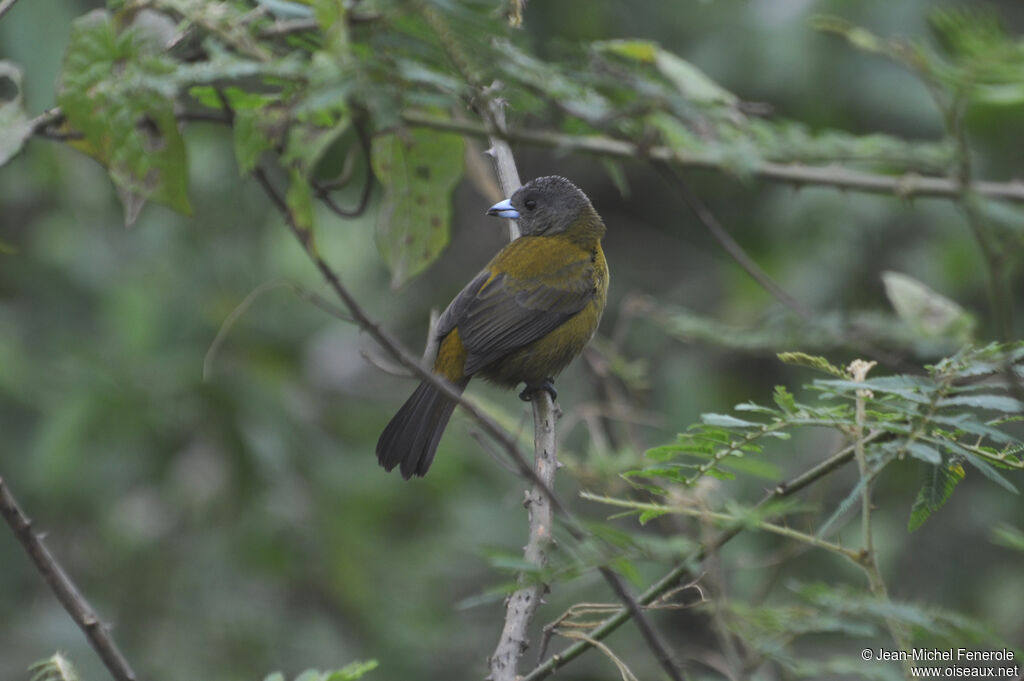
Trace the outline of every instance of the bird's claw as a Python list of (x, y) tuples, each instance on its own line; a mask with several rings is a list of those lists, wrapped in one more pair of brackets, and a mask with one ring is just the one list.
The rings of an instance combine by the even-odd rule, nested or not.
[(547, 391), (550, 395), (553, 402), (557, 400), (558, 393), (553, 383), (553, 379), (549, 378), (539, 385), (526, 385), (523, 391), (519, 393), (519, 398), (524, 401), (532, 401), (534, 394), (539, 391)]

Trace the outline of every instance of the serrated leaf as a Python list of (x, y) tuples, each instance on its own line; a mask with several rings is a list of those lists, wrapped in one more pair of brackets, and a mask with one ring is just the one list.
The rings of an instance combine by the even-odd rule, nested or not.
[(943, 399), (938, 402), (939, 407), (958, 406), (965, 406), (1008, 413), (1016, 413), (1024, 411), (1024, 403), (1014, 398), (1002, 395), (980, 394), (971, 394), (967, 395), (959, 395)]
[(701, 422), (707, 425), (725, 428), (760, 428), (763, 424), (740, 419), (727, 414), (707, 413), (701, 415)]
[(316, 669), (307, 669), (301, 673), (296, 677), (295, 681), (322, 681), (322, 675), (320, 671)]
[(270, 112), (243, 109), (236, 111), (232, 130), (236, 160), (241, 175), (246, 175), (255, 168), (261, 154), (273, 147), (273, 142), (267, 131), (269, 127), (267, 119)]
[(578, 74), (566, 74), (554, 66), (545, 62), (522, 50), (506, 39), (494, 40), (494, 45), (506, 58), (498, 63), (509, 77), (542, 91), (549, 99), (554, 100), (567, 111), (584, 120), (601, 120), (613, 111), (611, 104), (605, 96), (585, 85)]
[(21, 70), (14, 63), (4, 60), (0, 60), (0, 79), (6, 79), (11, 81), (17, 92), (12, 98), (0, 102), (0, 166), (4, 165), (19, 152), (24, 143), (32, 134), (31, 122), (24, 109)]
[(659, 510), (650, 509), (642, 511), (638, 518), (639, 525), (646, 525), (651, 520), (665, 515), (668, 511), (664, 510)]
[(653, 64), (659, 47), (656, 42), (644, 40), (637, 40), (618, 39), (593, 43), (593, 47), (601, 51), (616, 54), (638, 62)]
[(350, 663), (341, 669), (331, 672), (325, 681), (356, 681), (369, 672), (377, 668), (380, 663), (375, 659), (364, 661), (358, 661)]
[(173, 78), (174, 62), (158, 54), (147, 52), (145, 44), (137, 40), (131, 31), (118, 32), (106, 11), (95, 10), (74, 21), (63, 64), (58, 92), (58, 101), (71, 127), (84, 137), (73, 144), (105, 165), (123, 200), (129, 219), (141, 206), (141, 201), (154, 200), (186, 214), (192, 213), (187, 194), (187, 167), (185, 147), (175, 119), (173, 97), (178, 85)]
[(990, 480), (1001, 486), (1005, 489), (1015, 494), (1019, 493), (1016, 487), (990, 465), (980, 457), (957, 443), (950, 441), (943, 440), (942, 443), (945, 447), (964, 459)]
[(781, 474), (779, 467), (772, 463), (762, 458), (729, 456), (723, 459), (719, 464), (721, 466), (737, 472), (765, 479), (778, 479)]
[(391, 288), (397, 288), (424, 269), (437, 258), (449, 241), (451, 212), (451, 193), (463, 172), (464, 141), (459, 135), (416, 129), (397, 134), (387, 134), (374, 139), (372, 147), (372, 162), (374, 173), (385, 189), (380, 206), (376, 230), (377, 248), (392, 272)]
[(905, 443), (905, 450), (913, 457), (930, 464), (936, 465), (941, 464), (942, 460), (941, 454), (934, 448), (926, 444), (915, 441)]
[(842, 369), (831, 364), (828, 360), (823, 357), (810, 355), (802, 352), (783, 352), (777, 354), (778, 359), (785, 364), (800, 366), (816, 369), (841, 378), (847, 378), (847, 373)]
[(738, 98), (732, 93), (726, 90), (691, 63), (666, 50), (658, 49), (655, 58), (655, 65), (659, 72), (675, 86), (677, 90), (689, 100), (702, 103), (733, 105), (738, 102)]
[(1017, 528), (1004, 523), (1002, 523), (993, 528), (993, 533), (992, 541), (997, 544), (1023, 552), (1024, 552), (1024, 532)]
[(930, 404), (930, 399), (919, 391), (920, 383), (913, 377), (893, 376), (859, 382), (850, 380), (816, 379), (812, 385), (819, 388), (825, 388), (841, 393), (854, 393), (859, 390), (869, 390), (875, 392), (891, 393), (899, 396), (904, 399), (923, 404)]
[(965, 476), (965, 472), (960, 462), (954, 458), (948, 462), (937, 465), (928, 465), (924, 466), (925, 477), (912, 508), (910, 518), (908, 522), (908, 531), (912, 532), (919, 528), (932, 514), (944, 505), (953, 492), (956, 486)]
[(776, 385), (773, 394), (773, 399), (779, 408), (787, 414), (792, 414), (798, 411), (794, 396), (789, 392), (785, 386), (781, 385)]
[(976, 323), (972, 316), (958, 304), (911, 277), (897, 272), (887, 271), (881, 274), (887, 297), (899, 317), (918, 333), (929, 338), (950, 338), (960, 343), (969, 343)]

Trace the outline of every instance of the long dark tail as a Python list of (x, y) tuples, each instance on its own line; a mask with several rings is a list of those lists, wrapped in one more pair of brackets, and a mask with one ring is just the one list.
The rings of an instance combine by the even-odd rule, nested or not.
[[(443, 395), (427, 382), (422, 382), (385, 428), (377, 443), (376, 452), (379, 464), (389, 472), (399, 465), (402, 477), (407, 480), (414, 475), (424, 476), (432, 463), (439, 442), (456, 404)], [(462, 391), (468, 380), (454, 386)]]

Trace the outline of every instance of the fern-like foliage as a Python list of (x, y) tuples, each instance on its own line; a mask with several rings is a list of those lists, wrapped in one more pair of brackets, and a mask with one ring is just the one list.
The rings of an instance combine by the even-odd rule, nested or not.
[[(835, 429), (852, 441), (860, 433), (874, 477), (891, 461), (913, 457), (921, 462), (923, 482), (911, 512), (910, 529), (916, 529), (947, 500), (970, 467), (1008, 491), (1017, 494), (1017, 488), (1003, 472), (1024, 469), (1024, 445), (1013, 429), (1024, 414), (1024, 403), (1018, 397), (1024, 377), (1024, 343), (966, 349), (931, 366), (922, 375), (891, 375), (856, 381), (823, 358), (797, 353), (782, 353), (781, 360), (815, 369), (830, 375), (804, 386), (818, 397), (817, 402), (798, 401), (785, 386), (775, 387), (772, 406), (749, 402), (734, 407), (743, 417), (730, 414), (704, 414), (701, 421), (679, 434), (674, 442), (647, 451), (651, 465), (623, 473), (632, 484), (656, 495), (667, 495), (669, 486), (691, 487), (706, 476), (729, 480), (740, 474), (777, 479), (779, 469), (763, 455), (767, 441), (788, 439), (794, 431), (810, 427)], [(861, 490), (855, 487), (818, 534), (825, 534), (834, 519), (852, 506)], [(856, 421), (854, 404), (859, 399), (864, 401), (864, 419)], [(651, 514), (651, 508), (637, 510)]]

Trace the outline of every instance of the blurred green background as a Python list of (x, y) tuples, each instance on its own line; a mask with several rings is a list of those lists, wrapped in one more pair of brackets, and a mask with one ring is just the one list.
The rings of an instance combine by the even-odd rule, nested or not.
[[(192, 124), (186, 133), (195, 216), (187, 218), (151, 204), (128, 231), (112, 185), (100, 165), (60, 143), (33, 139), (17, 160), (0, 170), (0, 271), (0, 472), (115, 635), (142, 679), (260, 679), (269, 671), (339, 666), (353, 659), (379, 658), (374, 680), (481, 678), (500, 629), (501, 598), (459, 607), (507, 579), (488, 562), (491, 549), (515, 555), (526, 539), (521, 482), (469, 436), (470, 422), (456, 413), (428, 478), (407, 483), (378, 469), (372, 449), (382, 426), (413, 388), (412, 380), (387, 375), (366, 359), (382, 354), (359, 330), (296, 296), (288, 281), (328, 296), (320, 278), (257, 185), (237, 172), (228, 131)], [(770, 349), (745, 351), (673, 336), (643, 315), (623, 315), (622, 301), (639, 294), (727, 325), (753, 329), (779, 316), (778, 305), (723, 253), (662, 178), (641, 164), (624, 165), (626, 193), (591, 159), (517, 147), (523, 178), (554, 173), (568, 176), (588, 193), (610, 228), (605, 245), (613, 281), (600, 341), (616, 334), (623, 357), (642, 362), (648, 387), (636, 397), (654, 422), (633, 428), (634, 447), (595, 447), (580, 418), (596, 398), (592, 372), (579, 361), (559, 381), (565, 458), (571, 463), (559, 489), (587, 517), (604, 518), (608, 509), (573, 500), (577, 486), (604, 489), (606, 472), (668, 440), (703, 412), (725, 412), (738, 401), (766, 401), (774, 384), (800, 385), (810, 374), (779, 364)], [(881, 34), (927, 38), (929, 2), (777, 0), (625, 3), (602, 0), (533, 1), (524, 28), (541, 56), (581, 41), (646, 37), (692, 61), (729, 90), (816, 129), (887, 133), (913, 140), (938, 139), (943, 128), (924, 88), (903, 70), (810, 29), (808, 18), (822, 11), (837, 14)], [(889, 313), (880, 273), (902, 271), (962, 305), (979, 319), (979, 339), (994, 338), (980, 253), (955, 204), (786, 187), (697, 172), (692, 184), (742, 246), (795, 297), (822, 314)], [(918, 470), (907, 462), (885, 479), (876, 496), (881, 563), (893, 598), (941, 605), (975, 617), (1012, 644), (1024, 641), (1019, 556), (991, 542), (991, 526), (1024, 517), (1024, 502), (974, 474), (930, 523), (908, 537), (906, 524)], [(482, 216), (489, 202), (466, 181), (455, 192), (452, 246), (422, 277), (394, 292), (373, 243), (374, 209), (352, 222), (321, 214), (319, 239), (323, 253), (368, 310), (415, 349), (422, 347), (431, 308), (441, 308), (504, 242), (502, 226)], [(69, 654), (87, 680), (106, 678), (95, 657), (6, 530), (0, 532), (0, 679), (28, 679), (27, 665), (60, 649)], [(54, 83), (72, 20), (100, 3), (23, 0), (0, 22), (0, 57), (22, 65), (30, 114), (54, 105)], [(1023, 108), (972, 108), (967, 119), (979, 175), (996, 181), (1021, 177)], [(772, 582), (757, 566), (771, 546), (757, 536), (735, 541), (721, 559), (736, 591), (752, 594)], [(549, 621), (574, 601), (610, 599), (598, 576), (588, 573), (552, 592), (537, 624)], [(686, 611), (657, 618), (681, 656), (705, 643), (706, 619)], [(793, 575), (808, 581), (860, 581), (849, 567), (810, 551), (792, 562)], [(774, 461), (790, 475), (835, 449), (836, 442), (811, 435), (802, 446), (776, 450)], [(528, 408), (510, 394), (474, 384), (469, 392), (505, 413), (507, 422), (529, 434)], [(218, 348), (204, 381), (204, 360), (224, 320), (255, 288), (266, 285)], [(564, 679), (615, 678), (609, 661), (594, 653), (559, 673)], [(629, 627), (610, 640), (642, 672), (656, 674)], [(849, 470), (811, 494), (826, 503), (840, 501), (854, 480)], [(1024, 3), (991, 3), (1017, 35), (1024, 26)], [(760, 490), (726, 486), (724, 493), (753, 500)], [(855, 354), (837, 347), (829, 356), (839, 364)], [(926, 350), (907, 359), (919, 365), (937, 357)], [(646, 580), (664, 571), (654, 564), (640, 566)]]

